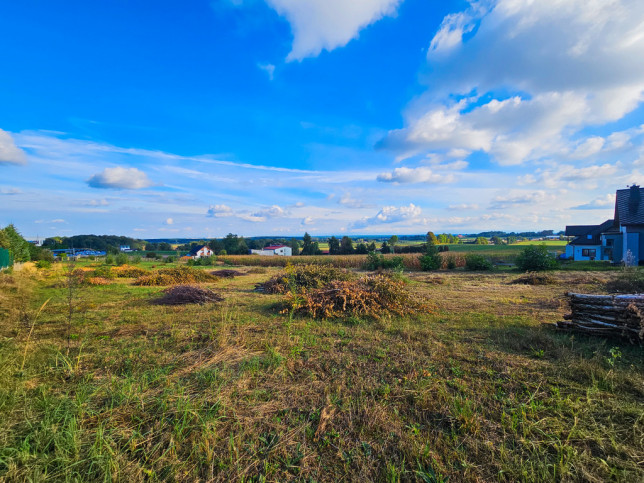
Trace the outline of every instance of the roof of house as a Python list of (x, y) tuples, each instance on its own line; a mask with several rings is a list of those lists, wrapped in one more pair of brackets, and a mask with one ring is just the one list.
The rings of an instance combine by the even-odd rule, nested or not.
[(188, 254), (191, 256), (196, 255), (199, 251), (205, 247), (206, 248), (209, 250), (211, 249), (205, 245), (198, 245), (191, 249), (190, 253)]
[(571, 241), (570, 244), (575, 245), (601, 245), (601, 234), (610, 229), (614, 225), (614, 220), (610, 219), (599, 225), (586, 225), (566, 226), (566, 236), (576, 236), (576, 238)]
[(264, 248), (263, 250), (273, 250), (286, 247), (288, 246), (282, 244), (280, 245), (273, 245), (265, 247)]
[(625, 225), (644, 224), (644, 188), (640, 188), (638, 185), (634, 185), (627, 189), (617, 190), (616, 194), (615, 211), (615, 219), (619, 225)]

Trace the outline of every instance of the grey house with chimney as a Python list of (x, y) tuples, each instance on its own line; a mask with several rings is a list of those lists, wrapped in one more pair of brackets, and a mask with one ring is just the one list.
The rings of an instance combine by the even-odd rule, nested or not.
[(616, 195), (614, 220), (608, 220), (600, 225), (575, 225), (566, 227), (566, 235), (575, 237), (566, 248), (567, 258), (578, 260), (607, 260), (617, 264), (626, 263), (635, 265), (644, 264), (644, 189), (634, 185), (627, 189), (617, 190)]

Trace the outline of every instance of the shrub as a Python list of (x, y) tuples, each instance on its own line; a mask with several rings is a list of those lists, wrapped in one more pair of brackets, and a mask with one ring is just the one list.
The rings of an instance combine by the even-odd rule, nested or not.
[(138, 264), (141, 263), (142, 259), (143, 258), (139, 255), (136, 255), (130, 259), (130, 263), (134, 264)]
[(388, 269), (398, 271), (404, 270), (404, 258), (399, 256), (389, 257), (385, 257), (381, 254), (372, 251), (367, 254), (366, 260), (362, 268), (366, 270), (376, 271), (377, 270)]
[(116, 256), (115, 261), (116, 265), (118, 266), (127, 264), (129, 260), (128, 256), (124, 253), (120, 253)]
[(89, 285), (98, 286), (102, 286), (111, 284), (112, 282), (110, 279), (102, 277), (88, 277), (85, 279), (85, 283)]
[(174, 263), (175, 261), (175, 257), (173, 256), (169, 256), (165, 258), (165, 263)]
[(103, 265), (98, 267), (94, 270), (94, 276), (106, 279), (110, 279), (115, 277), (115, 275), (112, 271), (111, 267), (107, 265)]
[(113, 255), (110, 254), (106, 256), (105, 260), (105, 264), (112, 265), (115, 263), (115, 260)]
[(493, 266), (491, 261), (482, 255), (471, 253), (466, 256), (465, 261), (465, 267), (467, 270), (478, 271), (483, 271), (492, 270)]
[(446, 268), (451, 270), (457, 268), (457, 266), (456, 257), (452, 256), (450, 256), (446, 258)]
[(358, 280), (335, 280), (320, 288), (302, 294), (286, 293), (286, 311), (303, 314), (316, 318), (367, 317), (378, 319), (390, 315), (415, 315), (421, 312), (432, 313), (432, 308), (414, 299), (406, 289), (404, 281), (380, 274), (367, 276)]
[(173, 268), (166, 268), (154, 271), (147, 275), (138, 278), (133, 285), (144, 286), (151, 286), (172, 285), (211, 282), (216, 282), (218, 278), (204, 271), (192, 269), (188, 267), (177, 267)]
[(256, 286), (257, 290), (272, 294), (293, 291), (297, 292), (315, 289), (322, 287), (328, 283), (339, 280), (344, 281), (349, 280), (354, 277), (349, 272), (325, 265), (287, 265), (285, 271), (273, 277), (264, 283)]
[(427, 247), (426, 253), (419, 258), (421, 270), (426, 271), (436, 270), (442, 267), (442, 258), (438, 252), (438, 248), (434, 245), (429, 244)]
[(35, 264), (38, 269), (47, 269), (51, 268), (51, 262), (47, 260), (38, 260)]
[(150, 258), (155, 259), (157, 258), (157, 254), (154, 252), (147, 252), (146, 254), (146, 258)]
[(555, 259), (548, 254), (546, 245), (531, 245), (524, 248), (518, 256), (516, 260), (516, 264), (519, 269), (523, 271), (538, 271), (551, 270), (557, 268), (557, 263)]
[(164, 295), (161, 297), (153, 301), (152, 303), (162, 305), (203, 304), (213, 302), (218, 302), (223, 300), (222, 296), (211, 290), (192, 285), (178, 285), (164, 290)]

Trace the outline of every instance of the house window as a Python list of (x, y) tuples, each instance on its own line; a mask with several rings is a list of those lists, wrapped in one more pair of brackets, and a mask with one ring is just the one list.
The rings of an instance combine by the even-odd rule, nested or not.
[(595, 257), (596, 255), (596, 249), (582, 249), (582, 256), (587, 257)]
[(591, 240), (593, 236), (590, 234), (588, 234), (587, 237), (587, 239)]

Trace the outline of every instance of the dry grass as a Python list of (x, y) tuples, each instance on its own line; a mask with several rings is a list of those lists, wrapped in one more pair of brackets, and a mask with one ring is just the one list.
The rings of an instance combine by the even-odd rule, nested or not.
[[(0, 279), (0, 417), (0, 479), (8, 481), (280, 481), (642, 481), (644, 418), (644, 359), (641, 348), (590, 337), (560, 333), (542, 324), (559, 320), (566, 309), (564, 292), (579, 273), (557, 273), (558, 285), (517, 285), (508, 283), (517, 275), (441, 272), (442, 284), (424, 283), (428, 274), (413, 273), (407, 286), (414, 296), (434, 301), (437, 312), (416, 317), (392, 317), (368, 322), (358, 318), (336, 321), (279, 315), (276, 306), (283, 296), (254, 293), (253, 287), (278, 272), (270, 267), (263, 273), (218, 281), (214, 287), (226, 297), (224, 303), (165, 307), (149, 304), (159, 289), (131, 285), (120, 280), (112, 285), (83, 288), (75, 297), (71, 345), (67, 352), (65, 330), (67, 307), (65, 290), (38, 279)], [(21, 311), (31, 322), (44, 301), (51, 297), (34, 326), (22, 323)]]
[(153, 303), (159, 305), (174, 305), (197, 304), (202, 304), (222, 301), (223, 297), (211, 290), (192, 285), (178, 285), (165, 289), (162, 296), (152, 301)]
[(173, 268), (167, 268), (156, 270), (148, 275), (141, 276), (134, 281), (134, 285), (141, 286), (160, 286), (167, 285), (188, 284), (212, 282), (216, 282), (219, 278), (204, 271), (187, 267), (177, 267)]

